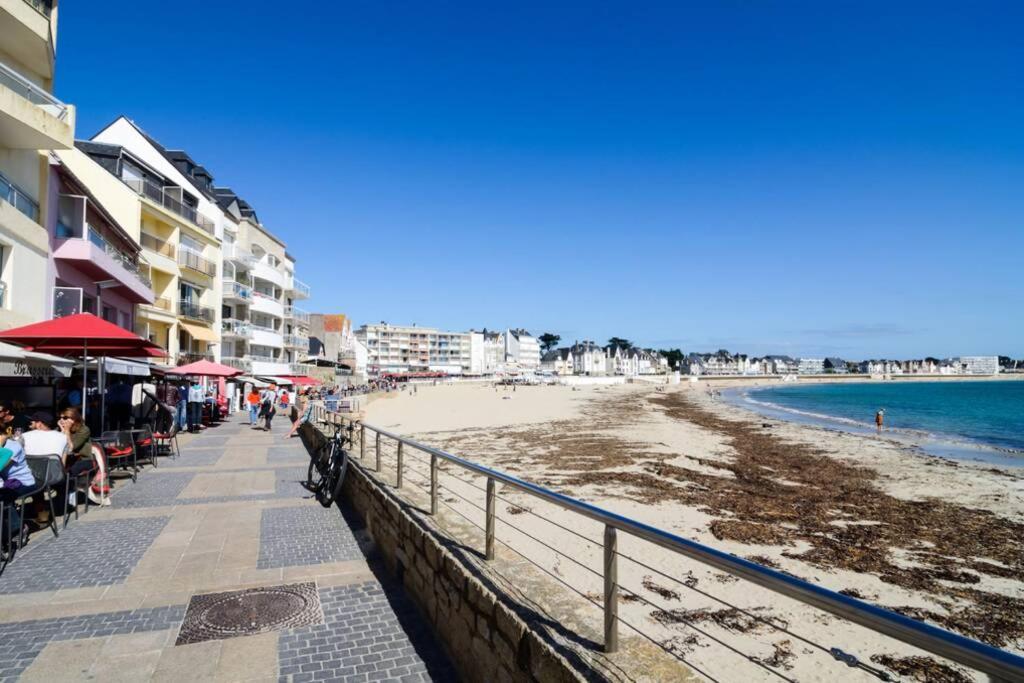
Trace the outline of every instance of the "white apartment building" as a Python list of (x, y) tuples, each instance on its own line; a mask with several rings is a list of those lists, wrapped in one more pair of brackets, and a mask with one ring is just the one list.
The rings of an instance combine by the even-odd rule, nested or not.
[(49, 151), (72, 149), (74, 142), (75, 110), (52, 95), (55, 72), (58, 0), (30, 2), (23, 0), (0, 0), (0, 328), (8, 328), (48, 319), (52, 310), (50, 286), (56, 276), (50, 258), (50, 233), (45, 226), (55, 224), (56, 201), (50, 201), (60, 190), (52, 185), (59, 179), (49, 172)]
[(454, 375), (473, 373), (472, 352), (472, 333), (450, 332), (415, 326), (401, 326), (382, 323), (362, 325), (355, 333), (357, 340), (366, 347), (368, 356), (367, 369), (371, 375), (390, 373), (398, 374), (416, 372), (439, 372)]
[(572, 375), (575, 367), (573, 355), (571, 349), (567, 348), (560, 348), (549, 351), (542, 357), (541, 364), (541, 371), (561, 376)]
[(507, 368), (514, 369), (524, 372), (536, 372), (540, 367), (541, 355), (539, 341), (525, 330), (521, 329), (508, 329), (504, 335), (505, 345), (505, 359)]
[(799, 358), (798, 373), (804, 375), (815, 375), (824, 373), (824, 369), (825, 359), (821, 358)]
[(592, 341), (586, 340), (577, 343), (570, 347), (573, 363), (573, 374), (595, 376), (607, 374), (608, 359), (605, 350)]
[(222, 300), (222, 362), (254, 376), (271, 378), (304, 373), (295, 365), (308, 356), (310, 314), (295, 306), (295, 302), (309, 297), (309, 287), (294, 277), (295, 261), (286, 250), (286, 245), (261, 223), (253, 207), (234, 193), (230, 188), (216, 187), (214, 191), (225, 217), (224, 227)]
[(962, 356), (958, 358), (961, 374), (970, 375), (997, 375), (1000, 371), (998, 356)]

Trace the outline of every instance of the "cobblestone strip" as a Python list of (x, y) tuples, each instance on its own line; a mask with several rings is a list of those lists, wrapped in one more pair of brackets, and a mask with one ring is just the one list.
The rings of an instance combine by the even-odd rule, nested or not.
[(8, 567), (0, 580), (0, 594), (48, 591), (63, 589), (107, 585), (123, 582), (168, 522), (169, 517), (145, 517), (133, 519), (108, 520), (78, 524), (68, 527), (60, 537), (34, 547), (30, 544), (22, 555)]
[(299, 628), (281, 634), (278, 641), (279, 683), (298, 683), (327, 680), (342, 680), (354, 682), (382, 680), (412, 682), (439, 680), (458, 680), (455, 672), (439, 653), (440, 649), (412, 606), (400, 601), (394, 608), (378, 583), (369, 583), (321, 589), (320, 594), (325, 620), (324, 625)]
[(123, 508), (134, 508), (176, 506), (239, 501), (292, 498), (296, 500), (309, 497), (309, 492), (301, 485), (306, 477), (306, 468), (278, 468), (273, 470), (276, 474), (275, 490), (274, 494), (266, 494), (239, 496), (223, 496), (183, 499), (177, 498), (196, 475), (196, 472), (153, 473), (149, 476), (140, 478), (137, 483), (125, 485), (123, 489), (115, 492), (112, 497), (114, 505)]
[(14, 682), (49, 642), (81, 639), (178, 628), (183, 618), (185, 608), (183, 605), (58, 618), (0, 624), (0, 683)]
[(309, 457), (304, 447), (295, 439), (296, 443), (285, 445), (275, 445), (268, 448), (267, 456), (268, 462), (299, 459), (304, 462), (308, 463)]
[(261, 511), (259, 569), (311, 565), (362, 558), (363, 554), (354, 535), (336, 508), (326, 509), (318, 505), (307, 504), (301, 507), (266, 508)]

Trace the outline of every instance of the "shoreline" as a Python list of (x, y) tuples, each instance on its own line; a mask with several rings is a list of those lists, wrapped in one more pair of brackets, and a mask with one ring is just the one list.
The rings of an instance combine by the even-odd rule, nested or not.
[[(766, 420), (747, 410), (708, 398), (700, 385), (689, 383), (662, 391), (639, 385), (575, 388), (553, 386), (521, 387), (516, 391), (483, 386), (432, 387), (369, 406), (368, 422), (733, 554), (878, 605), (1019, 652), (1024, 650), (1024, 478), (1020, 471), (934, 457), (891, 438), (869, 437), (785, 421), (764, 429)], [(914, 650), (821, 613), (669, 553), (623, 537), (623, 551), (642, 557), (661, 572), (688, 577), (683, 585), (670, 584), (629, 563), (620, 568), (620, 580), (628, 590), (666, 607), (654, 613), (638, 600), (621, 604), (624, 617), (650, 628), (699, 665), (715, 672), (734, 665), (736, 659), (685, 628), (688, 620), (767, 659), (777, 654), (781, 641), (769, 632), (735, 630), (735, 611), (689, 591), (694, 586), (726, 598), (732, 606), (782, 620), (810, 635), (847, 645), (859, 656), (909, 658)], [(602, 530), (529, 496), (505, 494), (515, 505), (499, 509), (499, 529), (534, 561), (590, 594), (600, 595), (600, 583), (530, 539), (534, 536), (597, 567), (601, 558), (586, 544), (548, 526), (552, 520), (599, 539)], [(785, 669), (803, 680), (835, 680), (837, 673), (809, 652), (785, 654)], [(557, 590), (545, 594), (570, 622), (588, 609)], [(480, 511), (452, 494), (445, 502), (473, 520)], [(480, 492), (449, 479), (446, 484), (472, 499)], [(930, 657), (927, 665), (946, 666)]]
[[(1001, 447), (953, 434), (932, 434), (921, 430), (887, 427), (883, 433), (885, 437), (901, 442), (909, 448), (919, 449), (926, 454), (963, 462), (978, 462), (1005, 467), (1024, 468), (1024, 451)], [(760, 400), (750, 395), (770, 390), (786, 383), (778, 382), (771, 384), (752, 386), (732, 386), (722, 390), (722, 399), (726, 403), (760, 417), (867, 437), (877, 436), (875, 428), (867, 422), (862, 423), (825, 413), (813, 413)]]

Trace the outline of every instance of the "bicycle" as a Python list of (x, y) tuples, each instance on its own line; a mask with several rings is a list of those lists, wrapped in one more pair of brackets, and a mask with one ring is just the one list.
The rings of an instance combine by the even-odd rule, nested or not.
[(312, 491), (320, 504), (325, 507), (331, 507), (340, 494), (348, 464), (348, 453), (346, 446), (351, 447), (353, 429), (351, 425), (347, 428), (334, 424), (334, 435), (323, 443), (311, 457), (307, 475), (307, 488)]

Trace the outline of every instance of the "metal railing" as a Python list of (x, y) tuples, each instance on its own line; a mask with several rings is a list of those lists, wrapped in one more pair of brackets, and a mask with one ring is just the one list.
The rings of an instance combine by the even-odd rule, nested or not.
[(204, 257), (194, 250), (182, 247), (178, 253), (178, 264), (194, 271), (199, 272), (212, 277), (216, 275), (216, 264)]
[(183, 300), (179, 300), (178, 305), (178, 311), (181, 316), (209, 323), (215, 322), (215, 312), (213, 308), (205, 307), (191, 301)]
[(176, 252), (174, 245), (165, 241), (160, 238), (142, 231), (140, 238), (140, 244), (144, 247), (154, 252), (172, 259), (175, 258)]
[(247, 322), (236, 319), (222, 319), (222, 334), (226, 336), (231, 336), (248, 338), (252, 336), (252, 326)]
[(182, 202), (167, 192), (167, 188), (180, 189), (175, 186), (161, 186), (151, 181), (128, 178), (121, 178), (121, 180), (138, 194), (147, 198), (176, 214), (186, 219), (206, 232), (213, 235), (215, 227), (213, 222), (194, 208)]
[(195, 362), (205, 360), (210, 361), (214, 361), (213, 355), (208, 353), (200, 353), (189, 352), (185, 353), (179, 353), (177, 357), (177, 365), (184, 365)]
[(295, 348), (307, 349), (309, 345), (309, 341), (307, 337), (303, 337), (296, 335), (285, 334), (283, 338), (283, 342), (286, 347)]
[(151, 305), (153, 307), (164, 311), (174, 313), (174, 303), (172, 299), (165, 297), (156, 297)]
[(308, 312), (293, 306), (285, 306), (285, 318), (289, 318), (299, 323), (308, 325), (310, 321), (310, 314)]
[(251, 372), (252, 367), (251, 360), (247, 358), (235, 357), (221, 357), (221, 363), (244, 372)]
[(225, 281), (223, 284), (223, 288), (222, 293), (224, 298), (234, 298), (248, 300), (252, 297), (252, 289), (235, 281)]
[[(322, 403), (314, 403), (314, 420), (325, 424), (350, 425), (358, 435), (359, 461), (366, 462), (367, 433), (372, 434), (373, 471), (382, 475), (382, 438), (396, 443), (396, 489), (402, 489), (404, 470), (411, 469), (405, 456), (410, 450), (429, 455), (429, 473), (417, 471), (423, 483), (429, 481), (430, 515), (437, 517), (439, 503), (445, 504), (439, 490), (456, 493), (438, 483), (439, 465), (444, 462), (486, 479), (485, 507), (473, 506), (484, 513), (483, 526), (473, 520), (467, 520), (484, 532), (483, 556), (488, 562), (495, 558), (496, 499), (511, 502), (497, 495), (497, 485), (503, 485), (603, 525), (603, 574), (604, 589), (601, 603), (589, 600), (604, 610), (604, 650), (612, 654), (619, 646), (618, 630), (621, 622), (664, 649), (666, 648), (618, 616), (621, 587), (618, 581), (618, 558), (623, 557), (658, 572), (618, 550), (618, 533), (643, 540), (802, 603), (822, 610), (881, 634), (988, 675), (992, 681), (1024, 681), (1024, 658), (1017, 655), (828, 589), (708, 546), (467, 460), (447, 452), (335, 413), (328, 413)], [(841, 663), (871, 673), (884, 680), (893, 680), (890, 676), (836, 647), (827, 648), (797, 636), (800, 640), (819, 648)], [(637, 592), (626, 589), (630, 598), (644, 600)], [(753, 657), (753, 662), (764, 669), (764, 664)], [(569, 532), (573, 530), (551, 522)]]
[(0, 61), (0, 85), (4, 85), (43, 110), (60, 120), (64, 120), (68, 113), (68, 106), (39, 86), (29, 80)]
[(0, 173), (0, 199), (10, 204), (33, 221), (37, 220), (39, 208), (37, 203), (16, 185)]
[(309, 285), (301, 281), (296, 278), (292, 278), (291, 284), (289, 288), (293, 293), (295, 298), (301, 298), (306, 299), (310, 297), (311, 291)]

